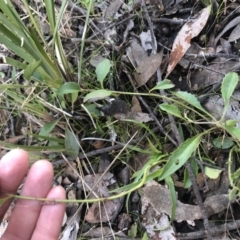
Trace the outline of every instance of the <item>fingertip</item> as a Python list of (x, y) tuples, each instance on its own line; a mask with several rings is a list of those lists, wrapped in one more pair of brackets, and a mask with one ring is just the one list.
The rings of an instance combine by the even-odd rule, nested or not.
[[(25, 175), (26, 175), (28, 168), (28, 154), (26, 151), (19, 149), (15, 149), (8, 152), (5, 156), (4, 155), (0, 161), (0, 198), (5, 198), (7, 193), (8, 194), (14, 194), (19, 186), (23, 180)], [(3, 217), (5, 213), (11, 202), (11, 200), (10, 200), (8, 201), (7, 201), (1, 206), (0, 211), (0, 222)]]
[(65, 199), (66, 197), (66, 193), (65, 189), (61, 186), (56, 186), (52, 188), (48, 194), (47, 198), (60, 199)]
[(22, 163), (23, 165), (24, 163), (28, 164), (29, 158), (28, 154), (25, 150), (21, 149), (14, 149), (10, 151), (1, 158), (0, 164), (4, 164), (9, 163), (15, 161), (19, 161), (19, 159)]
[(58, 239), (60, 233), (66, 207), (64, 203), (59, 203), (58, 200), (62, 200), (66, 198), (66, 194), (64, 189), (60, 186), (56, 186), (51, 189), (46, 197), (50, 200), (51, 199), (50, 203), (54, 203), (52, 204), (47, 204), (43, 205), (34, 233), (32, 237), (33, 240), (38, 239), (45, 239), (47, 240)]
[(45, 172), (43, 173), (49, 176), (51, 175), (53, 178), (53, 167), (51, 163), (47, 160), (39, 160), (35, 162), (32, 166), (30, 170), (30, 172), (38, 173), (41, 168), (41, 172)]
[(28, 168), (29, 157), (27, 152), (21, 149), (15, 149), (8, 152), (5, 156), (4, 155), (0, 161), (0, 182), (1, 190), (4, 191), (9, 190), (10, 192), (14, 190), (14, 192), (19, 184), (20, 184), (24, 177), (27, 172)]

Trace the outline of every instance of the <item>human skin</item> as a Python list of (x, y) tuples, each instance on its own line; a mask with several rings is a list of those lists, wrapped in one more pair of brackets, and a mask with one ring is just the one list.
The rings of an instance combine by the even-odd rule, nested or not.
[[(51, 163), (46, 160), (40, 160), (33, 164), (28, 172), (29, 161), (27, 152), (19, 149), (15, 149), (6, 154), (0, 161), (0, 199), (6, 197), (6, 193), (15, 194), (17, 189), (22, 182), (25, 176), (27, 175), (21, 194), (23, 196), (29, 196), (39, 198), (65, 199), (65, 191), (61, 186), (54, 187), (52, 186), (53, 178), (53, 169)], [(39, 201), (35, 201), (19, 199), (16, 204), (12, 214), (7, 228), (1, 240), (47, 240), (57, 240), (60, 234), (62, 222), (65, 210), (65, 204), (56, 204), (48, 205), (40, 204)], [(0, 206), (0, 220), (1, 222), (12, 200), (8, 200)]]

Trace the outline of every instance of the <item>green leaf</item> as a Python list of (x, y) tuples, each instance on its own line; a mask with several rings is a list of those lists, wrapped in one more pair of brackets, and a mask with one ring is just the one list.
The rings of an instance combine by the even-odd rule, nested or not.
[(74, 159), (78, 156), (79, 152), (79, 144), (76, 137), (74, 133), (67, 128), (66, 127), (65, 136), (65, 145), (66, 151), (69, 155), (71, 157)]
[(66, 82), (68, 83), (64, 83), (57, 91), (57, 94), (63, 95), (65, 94), (74, 93), (78, 93), (80, 91), (80, 87), (79, 84), (78, 84), (74, 82)]
[(193, 106), (205, 113), (209, 115), (209, 113), (203, 108), (198, 100), (195, 95), (192, 94), (187, 92), (179, 91), (172, 94), (174, 94), (174, 95), (188, 103)]
[(225, 137), (221, 136), (223, 137), (218, 137), (214, 139), (213, 140), (213, 145), (218, 148), (221, 149), (227, 149), (233, 146), (233, 144), (234, 144), (232, 140), (227, 137)]
[(90, 101), (95, 101), (103, 99), (112, 95), (112, 92), (104, 89), (100, 89), (102, 90), (96, 90), (91, 92), (85, 96), (83, 101), (85, 102)]
[(22, 63), (14, 59), (7, 57), (6, 56), (6, 61), (9, 65), (14, 66), (17, 68), (24, 69), (28, 68), (27, 67), (27, 64)]
[[(156, 148), (156, 147), (149, 138), (147, 138), (150, 150), (151, 149), (154, 155), (155, 154), (159, 154), (162, 152), (160, 150)], [(157, 147), (161, 149), (162, 149), (161, 145), (159, 146)]]
[(96, 72), (97, 78), (100, 83), (102, 88), (103, 88), (103, 82), (106, 77), (108, 74), (110, 70), (111, 66), (111, 62), (107, 59), (104, 60), (98, 64), (96, 68)]
[(159, 180), (162, 180), (169, 176), (175, 172), (184, 165), (186, 161), (190, 158), (192, 154), (196, 149), (198, 146), (200, 142), (201, 135), (197, 135), (189, 139), (184, 142), (173, 152), (163, 169), (162, 175), (161, 175)]
[(66, 82), (68, 83), (64, 83), (57, 91), (57, 93), (61, 98), (62, 102), (64, 102), (64, 104), (65, 104), (63, 96), (64, 95), (66, 94), (69, 95), (68, 98), (69, 100), (69, 97), (72, 104), (73, 105), (76, 100), (77, 100), (79, 91), (80, 91), (80, 87), (79, 84), (78, 84), (74, 82)]
[(54, 128), (58, 122), (60, 120), (55, 120), (55, 121), (48, 123), (45, 124), (41, 129), (39, 133), (39, 135), (44, 136), (49, 136), (50, 133)]
[(170, 114), (182, 119), (184, 119), (182, 116), (180, 111), (177, 106), (165, 103), (161, 104), (159, 106), (161, 110), (165, 111)]
[(136, 223), (134, 223), (130, 228), (130, 230), (128, 232), (128, 236), (134, 238), (136, 238), (137, 234), (137, 230), (138, 228)]
[(122, 187), (116, 188), (118, 189), (114, 189), (108, 192), (112, 193), (118, 193), (128, 191), (138, 186), (139, 186), (140, 182), (139, 180), (138, 182), (134, 182), (127, 185), (125, 185)]
[(173, 82), (169, 81), (171, 80), (165, 79), (164, 80), (158, 83), (157, 84), (156, 86), (149, 91), (149, 93), (155, 90), (161, 90), (173, 88), (175, 85), (171, 83)]
[(78, 93), (72, 93), (71, 96), (71, 101), (72, 107), (73, 105), (78, 98)]
[[(188, 188), (191, 187), (192, 183), (191, 178), (190, 180), (189, 174), (186, 168), (184, 170), (184, 188)], [(190, 159), (190, 164), (192, 169), (195, 176), (197, 175), (199, 167), (198, 166), (198, 165), (196, 161), (192, 159)]]
[(24, 75), (25, 79), (30, 80), (32, 76), (34, 71), (39, 67), (42, 61), (40, 59), (39, 61), (35, 61), (29, 64), (25, 70), (24, 71)]
[(171, 224), (174, 219), (176, 210), (177, 202), (177, 197), (174, 185), (174, 183), (171, 177), (169, 176), (165, 178), (165, 181), (169, 188), (171, 197), (172, 204), (171, 213), (171, 220), (170, 222)]
[(226, 125), (224, 127), (228, 132), (229, 134), (230, 132), (231, 136), (239, 141), (240, 141), (240, 128), (232, 127), (230, 127)]
[(88, 104), (84, 105), (85, 107), (86, 108), (93, 118), (97, 118), (101, 116), (101, 114), (99, 110), (95, 104)]
[(145, 232), (141, 240), (149, 240), (148, 236), (149, 235)]
[(205, 166), (205, 170), (204, 171), (206, 176), (210, 178), (211, 179), (217, 179), (222, 171), (222, 170), (212, 168)]
[(44, 1), (45, 3), (47, 14), (48, 19), (52, 33), (53, 33), (56, 25), (55, 12), (54, 7), (54, 3), (55, 2), (46, 0)]
[(232, 120), (230, 119), (226, 121), (226, 126), (231, 127), (235, 127), (238, 122), (237, 120)]
[(232, 189), (231, 191), (230, 189), (229, 196), (229, 201), (232, 201), (235, 197), (236, 199), (236, 194), (237, 190), (236, 189)]
[[(139, 181), (142, 177), (147, 168), (155, 163), (160, 163), (160, 161), (166, 157), (166, 154), (162, 155), (158, 154), (152, 154), (154, 155), (150, 156), (149, 160), (147, 162), (141, 169), (137, 171), (133, 174), (132, 178), (136, 178), (134, 180), (134, 182)], [(152, 180), (151, 178), (150, 180)], [(149, 175), (148, 176), (149, 178)]]
[(232, 180), (233, 181), (239, 180), (240, 176), (240, 168), (238, 168), (235, 172), (230, 175), (230, 177)]
[(231, 95), (232, 97), (233, 92), (237, 85), (238, 81), (238, 74), (234, 72), (229, 72), (231, 73), (226, 74), (223, 80), (221, 87), (221, 91), (223, 99), (225, 104), (222, 116), (222, 120), (223, 119), (229, 106)]

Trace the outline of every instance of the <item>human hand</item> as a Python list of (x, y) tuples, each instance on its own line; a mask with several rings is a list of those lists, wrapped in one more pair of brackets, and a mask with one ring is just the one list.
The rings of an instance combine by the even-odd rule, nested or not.
[[(6, 193), (15, 194), (17, 189), (27, 173), (26, 180), (20, 195), (40, 198), (65, 199), (65, 192), (63, 188), (59, 186), (57, 187), (52, 187), (53, 175), (53, 169), (51, 163), (45, 160), (40, 160), (33, 164), (27, 175), (28, 167), (28, 154), (24, 151), (19, 149), (15, 149), (6, 154), (0, 161), (0, 199), (6, 197)], [(7, 228), (1, 240), (26, 240), (30, 239), (33, 240), (57, 240), (59, 236), (65, 209), (65, 204), (42, 205), (37, 201), (19, 199), (17, 202), (12, 214)], [(7, 200), (0, 208), (0, 222), (1, 222), (12, 200)]]

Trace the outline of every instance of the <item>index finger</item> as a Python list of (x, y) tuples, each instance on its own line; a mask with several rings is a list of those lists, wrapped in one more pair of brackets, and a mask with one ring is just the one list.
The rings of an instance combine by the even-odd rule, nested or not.
[[(0, 199), (7, 197), (7, 194), (15, 194), (16, 191), (19, 186), (23, 180), (28, 170), (28, 155), (26, 151), (19, 149), (14, 149), (6, 154), (0, 161)], [(2, 221), (2, 219), (12, 200), (7, 200), (7, 201), (3, 203), (0, 207), (0, 221)]]

